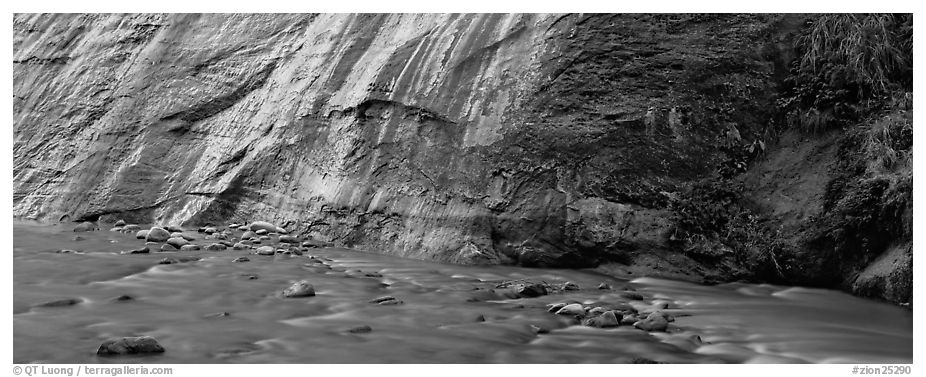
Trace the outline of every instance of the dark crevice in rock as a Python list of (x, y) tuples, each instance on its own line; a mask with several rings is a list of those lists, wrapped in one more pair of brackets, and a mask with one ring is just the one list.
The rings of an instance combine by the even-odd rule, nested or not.
[(249, 77), (243, 80), (243, 83), (234, 90), (224, 95), (219, 96), (185, 110), (161, 118), (162, 121), (170, 121), (179, 120), (190, 123), (195, 123), (213, 116), (231, 107), (244, 98), (252, 92), (264, 86), (277, 65), (276, 59), (273, 59), (260, 70)]
[(151, 210), (159, 208), (168, 203), (182, 198), (187, 195), (196, 196), (215, 197), (221, 194), (205, 192), (185, 192), (185, 193), (169, 197), (150, 205), (142, 206), (131, 208), (115, 208), (105, 209), (90, 213), (76, 216), (75, 222), (92, 221), (98, 221), (102, 216), (114, 214), (125, 214)]
[(36, 56), (32, 56), (25, 59), (11, 61), (15, 64), (22, 64), (45, 65), (63, 65), (68, 63), (72, 58), (71, 56), (55, 57), (41, 58)]

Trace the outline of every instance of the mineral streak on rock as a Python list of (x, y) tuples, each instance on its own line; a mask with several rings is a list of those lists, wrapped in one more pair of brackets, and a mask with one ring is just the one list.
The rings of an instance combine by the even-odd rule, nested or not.
[[(529, 266), (585, 267), (632, 249), (663, 250), (669, 224), (664, 192), (710, 173), (718, 156), (716, 139), (722, 130), (716, 109), (735, 106), (742, 133), (765, 126), (773, 76), (786, 71), (780, 55), (791, 51), (779, 15), (339, 14), (146, 14), (142, 15), (20, 14), (14, 16), (13, 52), (14, 132), (13, 215), (24, 218), (94, 220), (183, 225), (227, 224), (233, 219), (264, 219), (300, 236), (326, 244), (455, 263), (517, 263)], [(729, 83), (747, 83), (758, 90), (729, 93)], [(669, 109), (688, 107), (692, 111), (676, 113), (669, 128)], [(644, 124), (648, 108), (652, 125)]]

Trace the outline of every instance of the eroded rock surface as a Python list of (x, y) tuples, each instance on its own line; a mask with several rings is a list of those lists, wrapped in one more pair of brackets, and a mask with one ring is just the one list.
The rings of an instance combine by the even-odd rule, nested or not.
[[(639, 256), (665, 249), (668, 196), (679, 184), (705, 176), (714, 168), (722, 135), (733, 120), (745, 139), (766, 124), (775, 76), (784, 73), (793, 23), (778, 15), (619, 15), (457, 14), (193, 15), (23, 14), (14, 16), (13, 52), (14, 164), (14, 216), (41, 219), (108, 220), (193, 226), (263, 221), (320, 243), (455, 263), (517, 263), (528, 266), (581, 267), (611, 260), (632, 264)], [(686, 259), (662, 258), (676, 265), (695, 263)]]

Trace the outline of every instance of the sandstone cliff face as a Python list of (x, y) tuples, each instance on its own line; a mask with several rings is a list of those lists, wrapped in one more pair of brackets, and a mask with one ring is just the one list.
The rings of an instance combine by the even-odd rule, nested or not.
[[(14, 20), (14, 216), (41, 219), (114, 219), (187, 224), (266, 219), (307, 235), (363, 250), (458, 263), (519, 263), (524, 265), (585, 266), (608, 260), (631, 261), (643, 254), (665, 253), (666, 201), (679, 184), (706, 176), (714, 169), (722, 136), (733, 127), (747, 140), (766, 124), (775, 77), (783, 73), (793, 19), (770, 15), (453, 15), (449, 14), (325, 15), (15, 15)], [(681, 255), (670, 255), (676, 265), (689, 263)]]

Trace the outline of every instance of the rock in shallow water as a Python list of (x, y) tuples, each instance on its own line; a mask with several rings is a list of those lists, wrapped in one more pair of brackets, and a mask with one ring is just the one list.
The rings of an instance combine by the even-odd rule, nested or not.
[(218, 243), (214, 243), (207, 246), (206, 246), (205, 250), (212, 251), (219, 251), (226, 250), (227, 246), (223, 244)]
[(515, 285), (514, 290), (520, 297), (527, 297), (525, 298), (537, 297), (545, 295), (548, 293), (545, 286), (539, 283), (531, 284), (521, 284)]
[(586, 319), (583, 323), (583, 325), (591, 327), (603, 328), (618, 327), (621, 322), (622, 316), (614, 311), (607, 311), (595, 317)]
[(666, 331), (668, 326), (668, 322), (664, 316), (660, 311), (652, 313), (644, 319), (633, 324), (633, 326), (639, 329), (646, 331), (657, 331), (662, 332)]
[(134, 299), (135, 298), (129, 295), (124, 294), (119, 296), (118, 296), (111, 299), (110, 301), (116, 302), (120, 302), (133, 301)]
[(147, 336), (139, 337), (127, 337), (107, 340), (98, 348), (97, 355), (102, 356), (127, 355), (163, 353), (165, 350), (153, 337)]
[(279, 237), (279, 242), (283, 243), (298, 244), (300, 243), (300, 239), (298, 237), (289, 235), (283, 235)]
[(584, 308), (581, 304), (576, 303), (572, 304), (566, 305), (557, 310), (555, 314), (560, 315), (568, 315), (583, 316), (587, 313)]
[(551, 313), (555, 313), (560, 309), (566, 306), (568, 304), (566, 303), (555, 303), (551, 304), (548, 304), (548, 309), (547, 311)]
[(75, 232), (85, 232), (94, 231), (98, 229), (98, 227), (95, 223), (91, 222), (81, 222), (72, 230)]
[(171, 237), (166, 240), (166, 243), (178, 249), (185, 245), (189, 244), (189, 242), (185, 239), (181, 237)]
[(170, 237), (170, 232), (162, 228), (158, 227), (153, 227), (148, 230), (145, 240), (149, 242), (163, 242), (167, 241)]
[(404, 303), (392, 296), (383, 296), (369, 301), (370, 303), (374, 303), (380, 305), (396, 305)]
[(148, 230), (141, 230), (136, 233), (136, 238), (139, 239), (145, 239), (147, 238)]
[(287, 298), (294, 298), (315, 296), (315, 292), (314, 288), (311, 284), (304, 280), (293, 284), (289, 287), (283, 290), (282, 295)]
[(249, 225), (249, 230), (257, 232), (261, 230), (265, 232), (274, 232), (283, 234), (287, 233), (283, 229), (278, 227), (275, 225), (268, 222), (262, 221), (255, 221)]
[(124, 251), (122, 251), (121, 254), (146, 254), (150, 252), (148, 247), (147, 246), (136, 249)]
[(202, 248), (198, 245), (192, 244), (185, 244), (187, 245), (183, 245), (180, 249), (180, 251), (194, 251), (199, 250)]
[(275, 248), (271, 246), (262, 246), (256, 249), (258, 255), (274, 255), (275, 253)]
[(250, 260), (250, 259), (244, 256), (240, 257), (237, 257), (231, 262), (236, 263), (249, 262)]
[(347, 332), (354, 333), (354, 334), (367, 333), (372, 332), (372, 328), (370, 326), (366, 325), (361, 325), (363, 326), (359, 326), (348, 329)]

